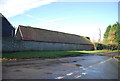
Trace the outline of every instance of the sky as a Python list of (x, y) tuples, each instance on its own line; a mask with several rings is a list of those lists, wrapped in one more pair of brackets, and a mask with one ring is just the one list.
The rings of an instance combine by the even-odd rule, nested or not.
[(106, 0), (106, 2), (101, 2), (97, 0), (86, 1), (84, 0), (84, 2), (79, 0), (57, 0), (0, 0), (0, 13), (2, 13), (10, 22), (17, 30), (18, 25), (30, 26), (40, 28), (57, 31), (74, 34), (84, 36), (91, 37), (89, 38), (93, 41), (98, 41), (99, 35), (99, 29), (101, 30), (101, 34), (102, 36), (101, 40), (103, 39), (103, 35), (108, 25), (116, 23), (118, 20), (118, 4), (117, 0), (114, 0), (114, 2), (109, 0)]

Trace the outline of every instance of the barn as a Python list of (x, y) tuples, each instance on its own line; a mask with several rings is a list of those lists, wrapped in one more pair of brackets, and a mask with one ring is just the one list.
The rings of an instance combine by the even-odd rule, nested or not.
[(72, 34), (61, 32), (49, 30), (44, 29), (40, 28), (33, 27), (20, 25), (18, 26), (16, 34), (15, 33), (15, 29), (9, 22), (1, 13), (0, 16), (0, 22), (2, 22), (2, 41), (3, 39), (2, 44), (2, 52), (7, 52), (24, 51), (57, 51), (61, 50), (62, 51), (81, 50), (94, 50), (94, 46), (90, 40), (85, 37), (73, 34)]
[(1, 27), (2, 25), (1, 29), (2, 27), (2, 37), (14, 37), (15, 33), (15, 29), (7, 19), (0, 13), (0, 20), (2, 24)]
[[(36, 45), (33, 49), (31, 48), (32, 51), (35, 48), (37, 49), (40, 50), (43, 49), (41, 50), (93, 50), (94, 48), (94, 47), (91, 41), (88, 39), (82, 36), (77, 35), (73, 34), (72, 34), (61, 32), (49, 30), (38, 28), (28, 26), (24, 26), (20, 25), (19, 26), (17, 30), (17, 32), (15, 36), (16, 39), (19, 40), (37, 43)], [(46, 44), (42, 46), (41, 47), (39, 43), (48, 43)], [(41, 48), (41, 49), (39, 49), (38, 48)], [(37, 48), (36, 47), (37, 47), (39, 47)], [(52, 48), (54, 49), (51, 49)]]

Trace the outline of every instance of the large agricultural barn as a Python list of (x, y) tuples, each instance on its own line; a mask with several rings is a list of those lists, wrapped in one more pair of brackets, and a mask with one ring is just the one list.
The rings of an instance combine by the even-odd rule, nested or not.
[(75, 44), (87, 45), (92, 44), (88, 39), (82, 36), (71, 34), (60, 32), (48, 30), (44, 29), (38, 28), (27, 26), (25, 26), (19, 25), (16, 35), (17, 40), (18, 39), (25, 40), (34, 41), (47, 42), (60, 43)]
[[(82, 36), (71, 34), (55, 31), (54, 31), (38, 28), (28, 26), (24, 26), (20, 25), (19, 26), (17, 30), (16, 34), (14, 37), (14, 32), (15, 30), (9, 22), (7, 20), (6, 24), (7, 25), (2, 25), (2, 29), (3, 27), (5, 31), (2, 30), (3, 36), (2, 47), (2, 51), (5, 52), (22, 51), (51, 51), (55, 50), (53, 51), (60, 50), (94, 50), (94, 46), (89, 39), (86, 38)], [(4, 19), (8, 20), (6, 18)], [(7, 37), (5, 36), (8, 35)], [(3, 21), (2, 23), (4, 23)]]

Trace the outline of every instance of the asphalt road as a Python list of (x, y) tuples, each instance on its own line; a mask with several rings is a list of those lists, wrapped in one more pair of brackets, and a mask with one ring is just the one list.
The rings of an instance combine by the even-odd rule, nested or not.
[[(95, 59), (93, 60), (87, 60), (82, 62), (82, 61), (76, 64), (82, 64), (82, 66), (80, 67), (75, 68), (67, 70), (66, 69), (67, 73), (53, 73), (52, 75), (44, 77), (46, 78), (49, 79), (47, 78), (62, 79), (118, 79), (118, 62), (114, 59), (110, 57), (106, 57), (100, 56), (101, 57), (95, 56), (88, 57), (90, 56), (87, 57), (90, 58)], [(89, 64), (86, 64), (87, 63)]]
[[(69, 70), (70, 72), (64, 75), (58, 76), (54, 79), (118, 79), (118, 63), (112, 58), (108, 58), (106, 59), (105, 59), (97, 63), (87, 66), (85, 66)], [(97, 57), (92, 57), (95, 58)]]
[(52, 59), (40, 60), (26, 61), (22, 62), (18, 62), (4, 63), (3, 66), (3, 79), (118, 79), (118, 61), (116, 60), (112, 57), (105, 56), (93, 55), (89, 55), (88, 53), (88, 55), (76, 57), (72, 57), (62, 58)]

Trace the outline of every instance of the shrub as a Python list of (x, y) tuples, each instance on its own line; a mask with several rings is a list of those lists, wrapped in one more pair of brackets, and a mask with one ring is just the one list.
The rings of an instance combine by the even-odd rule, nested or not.
[(109, 44), (107, 45), (99, 43), (95, 43), (96, 49), (99, 50), (120, 50), (120, 46), (116, 44)]

